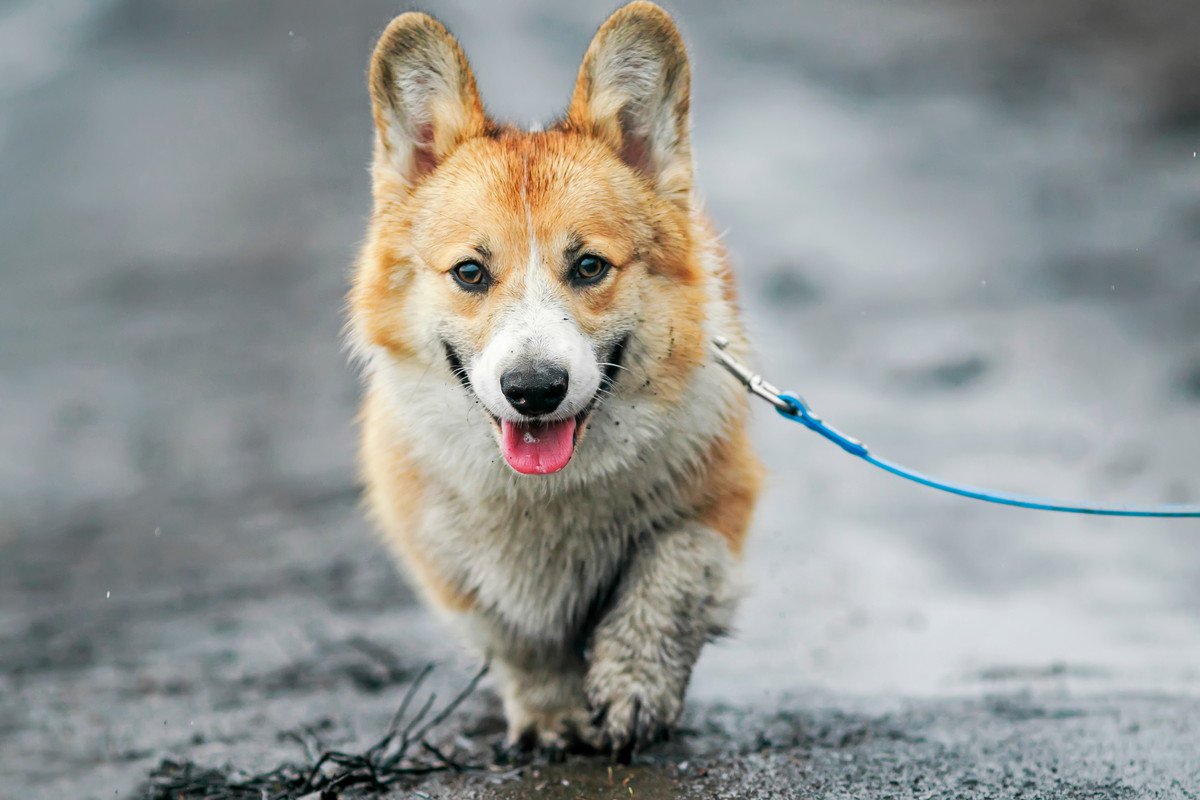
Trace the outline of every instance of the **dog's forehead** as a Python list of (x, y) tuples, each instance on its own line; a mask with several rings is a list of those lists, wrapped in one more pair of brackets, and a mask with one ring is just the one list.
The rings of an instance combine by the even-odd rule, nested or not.
[(512, 264), (528, 259), (531, 248), (565, 251), (590, 246), (604, 246), (605, 256), (618, 262), (627, 258), (646, 223), (639, 210), (645, 190), (624, 164), (599, 143), (581, 136), (551, 131), (513, 134), (466, 143), (448, 159), (421, 193), (418, 216), (414, 221), (413, 236), (445, 243), (462, 242), (490, 255), (498, 263)]

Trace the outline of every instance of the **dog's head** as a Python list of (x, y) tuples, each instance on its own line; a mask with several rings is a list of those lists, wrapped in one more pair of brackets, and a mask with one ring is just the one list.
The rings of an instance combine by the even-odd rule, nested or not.
[(566, 117), (546, 130), (530, 132), (499, 125), (486, 115), (472, 73), (459, 44), (439, 22), (421, 13), (407, 13), (395, 19), (381, 37), (370, 65), (370, 87), (377, 135), (373, 168), (375, 210), (351, 298), (355, 332), (363, 346), (384, 359), (414, 360), (481, 402), (507, 464), (520, 473), (551, 473), (566, 467), (594, 411), (614, 395), (669, 402), (682, 391), (689, 371), (702, 359), (704, 289), (693, 249), (692, 168), (689, 138), (689, 68), (683, 42), (667, 14), (651, 3), (635, 2), (618, 11), (600, 28), (585, 55)]

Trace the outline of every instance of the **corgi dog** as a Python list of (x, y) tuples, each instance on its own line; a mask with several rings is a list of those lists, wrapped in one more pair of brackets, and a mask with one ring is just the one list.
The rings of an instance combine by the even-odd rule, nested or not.
[(704, 644), (727, 630), (739, 594), (738, 563), (762, 474), (747, 437), (747, 395), (710, 357), (709, 342), (721, 334), (735, 357), (748, 355), (727, 259), (695, 196), (689, 135), (690, 73), (684, 42), (668, 14), (651, 2), (633, 2), (614, 13), (599, 29), (584, 56), (568, 111), (545, 130), (525, 131), (489, 118), (462, 48), (441, 23), (422, 13), (404, 13), (386, 27), (370, 61), (369, 86), (374, 118), (373, 211), (349, 296), (351, 340), (366, 375), (361, 423), (361, 462), (369, 511), (424, 599), (491, 662), (513, 745), (544, 748), (591, 747), (624, 754), (667, 733), (679, 717), (692, 668)]

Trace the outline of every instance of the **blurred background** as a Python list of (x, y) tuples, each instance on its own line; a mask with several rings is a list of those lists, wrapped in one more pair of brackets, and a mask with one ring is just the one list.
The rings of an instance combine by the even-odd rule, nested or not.
[[(276, 732), (321, 719), (347, 735), (383, 723), (404, 669), (432, 657), (456, 665), (454, 645), (415, 602), (358, 512), (353, 420), (358, 386), (340, 345), (342, 295), (368, 212), (369, 105), (363, 76), (374, 39), (401, 6), (393, 2), (110, 0), (7, 0), (0, 7), (0, 753), (19, 797), (109, 796), (129, 790), (165, 751), (205, 761), (269, 762), (281, 747)], [(735, 258), (744, 309), (768, 379), (801, 392), (825, 417), (887, 456), (940, 476), (1002, 488), (1108, 502), (1200, 502), (1200, 11), (1191, 0), (1121, 0), (736, 3), (670, 1), (694, 57), (694, 142), (703, 197)], [(751, 587), (735, 636), (706, 651), (693, 682), (692, 707), (778, 708), (789, 703), (891, 702), (1015, 692), (1193, 696), (1200, 687), (1200, 523), (1075, 518), (991, 507), (929, 492), (872, 470), (758, 407), (754, 431), (771, 474), (747, 556)], [(425, 2), (462, 40), (492, 113), (523, 124), (550, 120), (565, 107), (582, 52), (612, 3)]]

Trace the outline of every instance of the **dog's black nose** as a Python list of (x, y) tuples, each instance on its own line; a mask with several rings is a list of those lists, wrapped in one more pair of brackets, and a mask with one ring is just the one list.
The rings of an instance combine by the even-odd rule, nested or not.
[(512, 368), (503, 373), (500, 380), (501, 390), (512, 406), (519, 412), (527, 416), (536, 416), (550, 413), (560, 405), (568, 390), (568, 374), (564, 369), (546, 364), (537, 364)]

